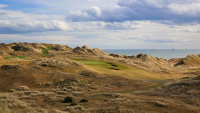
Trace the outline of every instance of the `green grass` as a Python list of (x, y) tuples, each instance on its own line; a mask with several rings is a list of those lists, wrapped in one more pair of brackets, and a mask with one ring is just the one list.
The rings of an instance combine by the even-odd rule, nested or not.
[(144, 80), (161, 81), (168, 81), (170, 80), (165, 80), (161, 79), (162, 75), (163, 74), (149, 72), (144, 70), (140, 69), (130, 66), (124, 65), (119, 63), (109, 62), (97, 60), (80, 59), (72, 59), (74, 60), (82, 63), (87, 66), (96, 70), (97, 71), (105, 73), (114, 74), (129, 78)]
[(14, 52), (18, 51), (19, 50), (15, 50), (14, 48)]
[(98, 68), (98, 66), (100, 70), (104, 72), (109, 72), (109, 70), (125, 70), (129, 68), (120, 64), (108, 62), (95, 60), (81, 59), (73, 59), (73, 60), (83, 63), (85, 65), (87, 65), (94, 68)]
[(48, 53), (48, 50), (52, 49), (53, 47), (48, 46), (47, 49), (45, 49), (40, 47), (40, 49), (42, 49), (42, 53), (44, 53), (40, 56), (46, 55), (50, 55)]
[(29, 59), (24, 58), (28, 56), (17, 56), (13, 55), (10, 57), (3, 57), (3, 59), (16, 58), (16, 57), (20, 59), (22, 59), (31, 60)]
[[(20, 59), (22, 59), (31, 60), (29, 59), (24, 58), (28, 56), (17, 56), (13, 55), (10, 57), (3, 57), (3, 59), (16, 58), (16, 57)], [(53, 47), (48, 46), (47, 49), (41, 48), (42, 49), (42, 53), (44, 53), (40, 56), (45, 55), (49, 55), (48, 52), (48, 50), (52, 49)], [(14, 52), (16, 51), (18, 50), (14, 50)]]
[[(121, 91), (111, 92), (109, 93), (114, 93), (129, 94), (133, 93), (135, 91), (143, 91), (156, 88), (157, 87), (159, 87), (163, 85), (163, 83), (152, 82), (155, 81), (171, 81), (169, 80), (164, 80), (160, 78), (164, 75), (160, 73), (156, 73), (148, 72), (144, 70), (140, 69), (130, 66), (124, 65), (119, 63), (111, 62), (109, 60), (109, 62), (97, 60), (79, 59), (72, 59), (74, 60), (82, 63), (87, 66), (96, 70), (100, 72), (114, 74), (125, 77), (133, 79), (147, 80), (148, 81), (150, 80), (152, 84), (147, 86), (143, 88), (136, 89), (130, 90)], [(111, 68), (116, 68), (114, 69), (109, 69)], [(120, 70), (115, 70), (118, 69)]]

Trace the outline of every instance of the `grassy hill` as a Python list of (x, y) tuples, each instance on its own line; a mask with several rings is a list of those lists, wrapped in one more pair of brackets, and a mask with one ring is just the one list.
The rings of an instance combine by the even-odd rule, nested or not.
[[(90, 48), (87, 46), (72, 48), (65, 45), (61, 45), (32, 43), (14, 43), (10, 44), (0, 44), (1, 49), (0, 54), (5, 59), (0, 59), (0, 113), (22, 113), (20, 112), (32, 113), (44, 112), (51, 113), (62, 113), (66, 112), (73, 113), (136, 113), (181, 113), (185, 112), (187, 113), (200, 112), (199, 101), (199, 68), (197, 67), (188, 68), (187, 65), (180, 65), (176, 67), (171, 66), (169, 61), (159, 58), (155, 58), (148, 55), (144, 55), (138, 58), (133, 56), (124, 58), (123, 56), (117, 58), (106, 55), (102, 50)], [(182, 61), (176, 60), (178, 61), (173, 60), (174, 65), (175, 64)], [(48, 53), (49, 49), (52, 53), (50, 56)], [(151, 64), (153, 67), (151, 72), (148, 68), (151, 68)], [(13, 47), (18, 50), (13, 51)], [(139, 68), (143, 66), (145, 68)]]

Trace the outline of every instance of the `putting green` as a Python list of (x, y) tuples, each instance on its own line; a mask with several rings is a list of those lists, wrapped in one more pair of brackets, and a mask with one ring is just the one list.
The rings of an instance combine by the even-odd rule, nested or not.
[(95, 60), (81, 59), (73, 59), (73, 60), (83, 63), (84, 65), (88, 65), (88, 66), (96, 68), (99, 67), (103, 69), (107, 69), (105, 70), (102, 71), (115, 70), (124, 70), (128, 69), (128, 67), (118, 64), (110, 62), (100, 61)]

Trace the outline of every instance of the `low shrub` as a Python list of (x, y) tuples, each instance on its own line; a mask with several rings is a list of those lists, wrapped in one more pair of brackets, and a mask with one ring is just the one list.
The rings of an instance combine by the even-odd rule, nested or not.
[(79, 105), (77, 103), (73, 102), (71, 102), (71, 106), (74, 106)]
[(63, 102), (65, 103), (69, 103), (73, 102), (73, 98), (68, 96), (66, 97), (65, 97)]
[(79, 102), (88, 102), (88, 99), (83, 99)]

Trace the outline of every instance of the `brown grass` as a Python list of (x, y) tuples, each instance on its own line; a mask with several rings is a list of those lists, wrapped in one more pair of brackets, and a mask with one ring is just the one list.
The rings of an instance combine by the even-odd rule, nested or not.
[(4, 94), (0, 94), (0, 112), (3, 113), (18, 113), (22, 112), (20, 113), (24, 112), (33, 113), (37, 113), (36, 110), (35, 110), (31, 107), (27, 105), (27, 103), (18, 99), (18, 97), (11, 94), (6, 93)]
[[(149, 91), (137, 92), (138, 95), (132, 95), (126, 94), (133, 91), (142, 90), (146, 90), (162, 85), (160, 84), (151, 84), (147, 82), (139, 80), (135, 80), (135, 78), (140, 79), (165, 81), (172, 81), (170, 79), (174, 79), (181, 78), (186, 75), (178, 74), (167, 74), (150, 72), (130, 66), (121, 64), (116, 60), (100, 58), (95, 59), (101, 60), (122, 66), (121, 70), (117, 70), (105, 69), (104, 67), (87, 65), (79, 68), (71, 67), (67, 68), (45, 67), (39, 66), (29, 62), (32, 61), (11, 59), (5, 60), (1, 60), (0, 65), (20, 65), (21, 69), (12, 69), (6, 70), (0, 69), (0, 91), (6, 91), (10, 89), (14, 89), (20, 86), (26, 86), (32, 88), (28, 91), (16, 91), (8, 93), (0, 94), (0, 112), (4, 113), (39, 112), (47, 112), (58, 113), (67, 112), (100, 113), (104, 112), (123, 113), (159, 113), (168, 112), (172, 113), (193, 112), (200, 112), (200, 109), (188, 104), (199, 106), (200, 105), (199, 78), (193, 78), (167, 84), (159, 88)], [(63, 103), (62, 101), (67, 96), (72, 96), (75, 104), (76, 102), (78, 106), (71, 106), (71, 103)], [(56, 56), (30, 56), (31, 59), (47, 58), (51, 58)], [(168, 99), (163, 97), (172, 97), (183, 101), (176, 101), (172, 99)], [(89, 102), (80, 102), (82, 98), (89, 100)], [(84, 70), (89, 70), (89, 73), (83, 73)], [(181, 102), (188, 103), (183, 105)], [(120, 92), (125, 94), (116, 94)], [(56, 57), (61, 57), (61, 56), (57, 55)], [(166, 69), (161, 67), (164, 71)], [(140, 96), (142, 94), (145, 96)], [(84, 58), (79, 56), (77, 57)]]
[(160, 88), (158, 88), (154, 90), (139, 92), (134, 92), (134, 94), (145, 95), (157, 96), (179, 98), (187, 99), (188, 102), (198, 106), (200, 105), (200, 101), (199, 96), (200, 98), (200, 91), (199, 93), (200, 87), (200, 76), (196, 76), (198, 77), (193, 77), (185, 79), (184, 79), (174, 82), (169, 83), (164, 85)]

